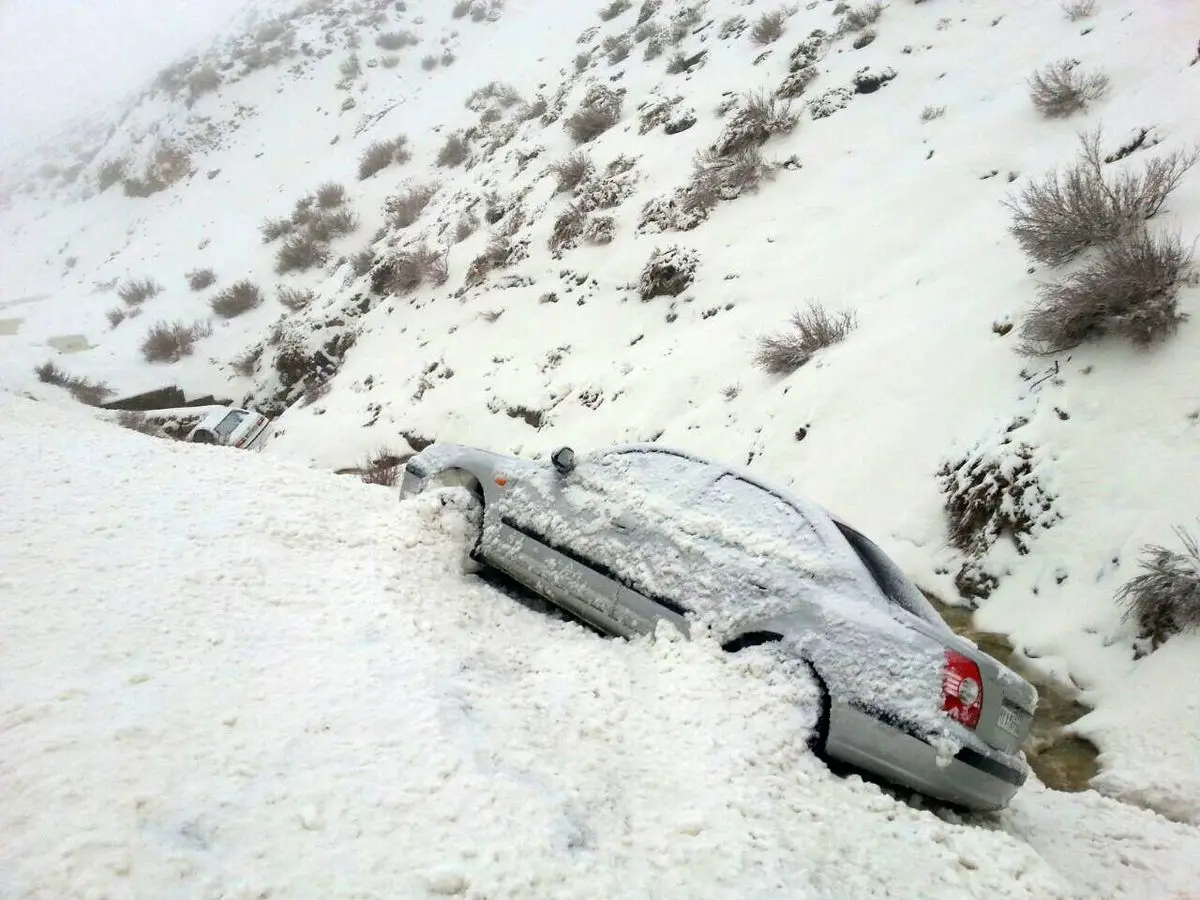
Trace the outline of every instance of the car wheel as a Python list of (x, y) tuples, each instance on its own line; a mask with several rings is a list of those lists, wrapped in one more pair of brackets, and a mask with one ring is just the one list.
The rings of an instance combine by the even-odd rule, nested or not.
[(474, 491), (460, 488), (442, 489), (439, 499), (443, 507), (453, 508), (462, 513), (467, 518), (469, 525), (468, 546), (461, 562), (463, 574), (477, 574), (486, 567), (479, 554), (482, 535), (484, 504), (482, 497)]

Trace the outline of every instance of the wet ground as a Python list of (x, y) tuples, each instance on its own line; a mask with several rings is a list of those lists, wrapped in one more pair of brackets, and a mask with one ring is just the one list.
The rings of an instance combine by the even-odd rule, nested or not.
[(1051, 788), (1066, 791), (1087, 790), (1091, 779), (1098, 773), (1098, 748), (1084, 738), (1063, 733), (1063, 729), (1090, 711), (1090, 707), (1080, 703), (1073, 689), (1033, 669), (1023, 657), (1015, 652), (1004, 636), (974, 629), (972, 611), (963, 607), (949, 606), (929, 597), (944, 619), (956, 632), (973, 641), (985, 652), (1011, 668), (1035, 686), (1039, 694), (1038, 705), (1030, 735), (1024, 747), (1030, 765), (1041, 781)]

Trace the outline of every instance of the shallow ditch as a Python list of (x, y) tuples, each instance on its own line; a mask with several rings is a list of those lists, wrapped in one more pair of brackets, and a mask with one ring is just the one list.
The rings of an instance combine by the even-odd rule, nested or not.
[(1063, 729), (1092, 710), (1079, 701), (1074, 691), (1031, 667), (1012, 647), (1003, 635), (978, 630), (974, 627), (972, 610), (962, 607), (948, 605), (927, 594), (930, 601), (954, 631), (976, 643), (982, 650), (1011, 668), (1035, 686), (1040, 696), (1030, 735), (1023, 746), (1030, 766), (1042, 782), (1051, 788), (1064, 791), (1082, 791), (1088, 789), (1090, 781), (1098, 772), (1098, 748), (1085, 738), (1063, 733)]

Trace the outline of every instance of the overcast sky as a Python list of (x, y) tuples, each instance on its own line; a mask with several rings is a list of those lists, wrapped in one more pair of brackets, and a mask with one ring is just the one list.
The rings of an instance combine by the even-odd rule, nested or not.
[(248, 6), (247, 0), (0, 0), (0, 147), (21, 143), (37, 132), (141, 86), (159, 70), (196, 45), (203, 44), (242, 7)]

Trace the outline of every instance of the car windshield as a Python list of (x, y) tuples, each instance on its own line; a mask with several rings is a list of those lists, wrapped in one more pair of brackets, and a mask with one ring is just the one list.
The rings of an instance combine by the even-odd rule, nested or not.
[(222, 440), (227, 440), (233, 432), (248, 415), (247, 411), (239, 410), (229, 412), (213, 430)]

